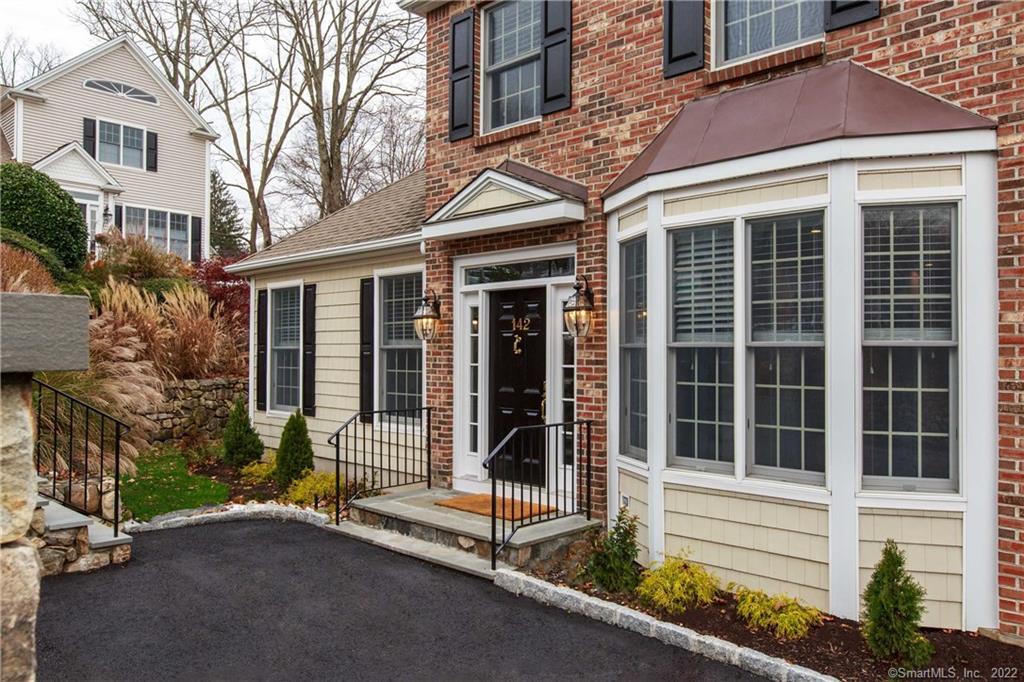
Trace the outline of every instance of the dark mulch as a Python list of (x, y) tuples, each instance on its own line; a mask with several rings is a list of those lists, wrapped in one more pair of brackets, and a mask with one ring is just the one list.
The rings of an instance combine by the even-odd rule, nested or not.
[[(537, 577), (648, 613), (664, 621), (670, 622), (781, 658), (844, 680), (874, 680), (889, 679), (893, 664), (874, 658), (864, 641), (858, 622), (829, 616), (824, 624), (814, 628), (803, 640), (781, 641), (766, 632), (750, 630), (736, 615), (734, 597), (724, 592), (713, 605), (688, 609), (682, 616), (671, 615), (646, 606), (633, 595), (609, 594), (590, 583), (570, 579), (571, 569), (563, 565), (536, 572)], [(986, 637), (967, 632), (925, 629), (924, 633), (934, 646), (936, 652), (927, 667), (936, 670), (942, 669), (951, 680), (971, 677), (976, 679), (1015, 678), (1024, 674), (1024, 648), (1001, 643)]]
[(218, 460), (213, 460), (191, 467), (192, 473), (203, 475), (217, 481), (230, 485), (229, 499), (234, 502), (257, 501), (264, 501), (276, 499), (280, 495), (280, 491), (276, 483), (272, 482), (256, 484), (250, 484), (243, 482), (235, 469)]

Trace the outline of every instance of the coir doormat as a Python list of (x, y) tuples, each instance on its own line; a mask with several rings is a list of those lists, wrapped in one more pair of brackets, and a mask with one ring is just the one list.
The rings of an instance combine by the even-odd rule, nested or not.
[[(555, 507), (506, 498), (498, 498), (496, 508), (498, 518), (517, 521), (557, 511)], [(492, 508), (491, 501), (491, 495), (486, 493), (462, 495), (442, 500), (435, 503), (436, 505), (490, 517)]]

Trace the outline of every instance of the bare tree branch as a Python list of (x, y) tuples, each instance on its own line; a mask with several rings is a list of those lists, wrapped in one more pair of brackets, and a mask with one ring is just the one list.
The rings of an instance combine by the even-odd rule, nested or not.
[(7, 33), (0, 44), (0, 83), (13, 86), (28, 80), (57, 66), (64, 58), (64, 52), (54, 44), (45, 44), (31, 45), (25, 38), (16, 36), (12, 33)]

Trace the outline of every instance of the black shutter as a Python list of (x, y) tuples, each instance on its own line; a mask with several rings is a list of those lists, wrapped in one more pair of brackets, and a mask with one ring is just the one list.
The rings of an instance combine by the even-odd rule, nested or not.
[(191, 261), (194, 263), (200, 263), (203, 259), (203, 221), (201, 217), (193, 216), (191, 219), (191, 241), (190, 245), (191, 251)]
[(268, 293), (266, 289), (257, 290), (257, 300), (256, 323), (257, 327), (256, 358), (256, 410), (265, 410), (267, 405), (267, 338), (268, 330), (267, 326), (268, 314)]
[(158, 135), (154, 132), (147, 132), (146, 137), (146, 170), (150, 172), (156, 172), (158, 165)]
[[(365, 278), (360, 281), (359, 317), (360, 323), (359, 333), (360, 343), (359, 372), (359, 411), (368, 413), (373, 410), (374, 362), (373, 342), (374, 334), (374, 278)], [(360, 421), (372, 423), (373, 419), (372, 414), (365, 414)]]
[(309, 284), (304, 286), (303, 295), (302, 344), (302, 414), (308, 416), (316, 416), (315, 400), (316, 392), (315, 374), (316, 352), (316, 284)]
[(544, 4), (541, 55), (542, 90), (541, 113), (547, 114), (571, 107), (571, 48), (572, 26), (572, 3), (568, 0), (546, 0)]
[(119, 230), (123, 232), (123, 207), (116, 204), (114, 208), (114, 226)]
[(474, 14), (471, 10), (452, 18), (450, 25), (450, 42), (449, 46), (450, 60), (449, 78), (450, 82), (449, 107), (449, 142), (471, 137), (473, 132)]
[(82, 143), (85, 150), (91, 157), (96, 158), (96, 120), (91, 118), (83, 118), (83, 139)]
[(880, 2), (876, 0), (832, 0), (825, 3), (825, 30), (830, 31), (842, 28), (879, 17), (880, 13)]
[(704, 66), (704, 3), (685, 0), (666, 0), (663, 4), (663, 71), (666, 78), (699, 69)]

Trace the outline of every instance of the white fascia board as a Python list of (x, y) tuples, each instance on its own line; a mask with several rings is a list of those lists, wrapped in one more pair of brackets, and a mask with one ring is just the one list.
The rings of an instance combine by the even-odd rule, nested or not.
[(650, 193), (753, 175), (847, 159), (857, 159), (952, 154), (982, 151), (995, 151), (997, 147), (996, 130), (968, 130), (962, 131), (846, 138), (831, 140), (689, 168), (652, 175), (604, 199), (603, 210), (607, 213), (633, 202)]
[(375, 251), (405, 246), (419, 245), (422, 236), (418, 232), (385, 239), (317, 250), (271, 258), (250, 264), (243, 261), (227, 266), (224, 271), (237, 274), (254, 272), (270, 268), (337, 257), (362, 254)]
[(425, 17), (432, 11), (446, 5), (448, 0), (398, 0), (397, 4), (400, 9), (420, 16)]
[(70, 154), (74, 154), (80, 157), (99, 178), (106, 184), (101, 186), (107, 191), (120, 192), (124, 189), (120, 184), (99, 162), (86, 152), (79, 142), (73, 141), (59, 150), (46, 156), (31, 165), (36, 170), (42, 171), (56, 161)]
[(26, 99), (41, 102), (45, 102), (47, 98), (43, 95), (37, 92), (27, 90), (19, 88), (10, 88), (4, 91), (3, 95), (12, 99)]
[(576, 201), (563, 199), (548, 202), (449, 220), (423, 225), (422, 236), (425, 240), (440, 240), (471, 236), (571, 222), (583, 221), (585, 213), (583, 203)]

